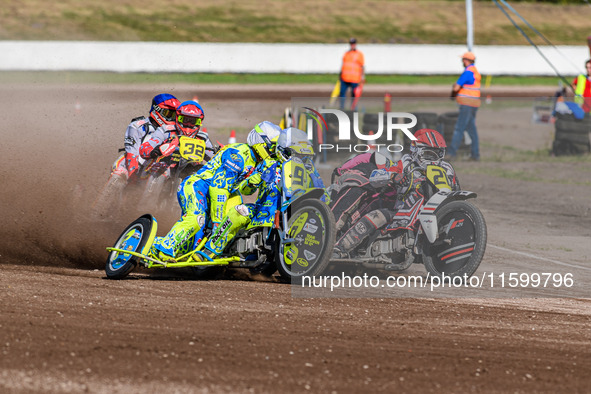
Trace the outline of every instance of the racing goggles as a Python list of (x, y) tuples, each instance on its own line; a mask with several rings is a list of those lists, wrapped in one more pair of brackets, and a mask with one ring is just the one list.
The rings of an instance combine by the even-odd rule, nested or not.
[(176, 113), (176, 110), (172, 109), (164, 108), (162, 108), (157, 105), (154, 108), (155, 111), (159, 113), (162, 117), (168, 121), (174, 121), (174, 117)]
[(271, 156), (266, 143), (260, 143), (252, 146), (252, 148), (256, 153), (261, 160), (265, 160), (269, 158)]
[(194, 128), (201, 126), (202, 122), (202, 118), (184, 115), (178, 115), (177, 118), (178, 123), (182, 125), (183, 127)]
[(445, 150), (446, 149), (442, 148), (415, 147), (416, 151), (416, 155), (421, 161), (430, 162), (437, 162), (443, 159), (445, 155)]

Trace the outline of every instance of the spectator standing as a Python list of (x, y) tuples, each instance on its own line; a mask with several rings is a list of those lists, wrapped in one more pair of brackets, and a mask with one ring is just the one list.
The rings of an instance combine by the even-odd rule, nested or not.
[(585, 62), (586, 75), (581, 74), (574, 79), (572, 83), (573, 90), (575, 94), (575, 102), (581, 106), (583, 110), (587, 115), (591, 110), (591, 83), (590, 79), (591, 71), (591, 58)]
[(340, 107), (343, 111), (345, 104), (347, 90), (351, 88), (352, 92), (351, 94), (353, 101), (356, 96), (356, 89), (365, 78), (364, 73), (364, 55), (356, 49), (357, 42), (356, 38), (352, 38), (349, 40), (350, 46), (350, 50), (344, 53), (340, 76), (340, 91), (339, 95), (340, 99)]
[(466, 130), (471, 140), (471, 153), (470, 160), (479, 161), (480, 157), (478, 135), (475, 121), (477, 111), (480, 106), (480, 88), (481, 76), (475, 66), (475, 55), (471, 52), (467, 52), (462, 55), (462, 62), (465, 69), (452, 88), (452, 96), (455, 96), (459, 107), (459, 115), (455, 126), (453, 135), (449, 149), (449, 157), (453, 159), (456, 155), (464, 135)]

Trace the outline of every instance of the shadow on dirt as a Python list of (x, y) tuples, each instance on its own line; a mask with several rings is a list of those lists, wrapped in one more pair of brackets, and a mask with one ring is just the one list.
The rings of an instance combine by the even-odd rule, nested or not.
[[(119, 280), (139, 280), (162, 281), (251, 281), (273, 283), (284, 283), (278, 274), (267, 276), (260, 274), (253, 274), (245, 269), (238, 269), (223, 267), (207, 273), (206, 275), (202, 274), (195, 274), (190, 268), (156, 269), (151, 270), (136, 267), (136, 269), (125, 278)], [(107, 280), (106, 275), (103, 279)]]

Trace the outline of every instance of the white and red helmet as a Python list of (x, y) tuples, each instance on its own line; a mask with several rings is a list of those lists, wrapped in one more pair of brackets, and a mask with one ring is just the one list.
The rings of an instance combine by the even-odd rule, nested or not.
[(414, 161), (420, 164), (431, 162), (439, 163), (445, 157), (445, 149), (447, 146), (444, 138), (438, 131), (431, 129), (419, 129), (414, 135), (416, 140), (411, 141), (410, 149), (413, 160)]
[(170, 125), (174, 125), (175, 121), (177, 107), (180, 105), (180, 101), (172, 95), (167, 93), (163, 93), (155, 96), (152, 101), (149, 115), (152, 121), (156, 123), (156, 127), (161, 126), (165, 124)]
[(182, 103), (176, 108), (176, 118), (175, 125), (180, 134), (185, 136), (194, 137), (199, 131), (204, 119), (204, 112), (201, 105), (194, 101), (190, 100)]

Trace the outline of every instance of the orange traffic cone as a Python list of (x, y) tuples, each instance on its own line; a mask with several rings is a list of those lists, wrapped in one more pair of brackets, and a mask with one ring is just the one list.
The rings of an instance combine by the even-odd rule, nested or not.
[(228, 142), (229, 144), (236, 143), (236, 135), (235, 130), (231, 130), (231, 132)]
[(192, 101), (196, 101), (195, 102), (199, 103), (199, 100), (197, 95), (194, 95), (192, 99)]

